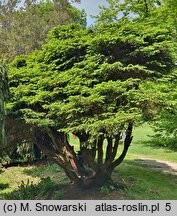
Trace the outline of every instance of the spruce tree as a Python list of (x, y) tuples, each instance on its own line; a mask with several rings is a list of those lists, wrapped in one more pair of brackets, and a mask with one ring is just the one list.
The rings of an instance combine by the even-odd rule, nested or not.
[[(171, 73), (175, 66), (173, 35), (170, 29), (143, 21), (133, 22), (125, 20), (118, 22), (98, 25), (93, 28), (85, 29), (75, 24), (53, 28), (49, 35), (49, 41), (40, 50), (26, 56), (17, 57), (11, 65), (9, 76), (9, 82), (11, 94), (11, 100), (6, 107), (9, 114), (14, 116), (7, 123), (8, 143), (21, 143), (24, 139), (37, 144), (46, 155), (60, 165), (72, 181), (81, 186), (100, 185), (111, 180), (112, 172), (124, 159), (130, 146), (133, 136), (133, 127), (141, 122), (151, 119), (155, 116), (163, 100), (161, 93), (155, 88), (158, 80)], [(70, 139), (71, 132), (78, 138), (78, 145), (74, 146)], [(118, 155), (118, 150), (122, 141), (124, 150)], [(126, 134), (125, 139), (121, 141), (122, 133)], [(13, 132), (17, 136), (12, 136)]]

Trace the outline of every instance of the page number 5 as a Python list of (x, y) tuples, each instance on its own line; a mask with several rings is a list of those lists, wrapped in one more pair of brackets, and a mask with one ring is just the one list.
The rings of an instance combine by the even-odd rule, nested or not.
[(171, 209), (171, 203), (166, 203), (165, 211), (166, 209), (166, 211), (170, 211)]

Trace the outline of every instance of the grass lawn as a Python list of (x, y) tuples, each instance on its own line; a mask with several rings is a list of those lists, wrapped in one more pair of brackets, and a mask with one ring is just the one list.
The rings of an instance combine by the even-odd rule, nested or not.
[[(49, 163), (41, 164), (35, 164), (31, 166), (15, 167), (10, 167), (6, 169), (0, 169), (0, 199), (161, 199), (165, 200), (172, 199), (177, 199), (177, 175), (165, 174), (151, 169), (145, 164), (136, 163), (137, 158), (145, 157), (153, 159), (159, 159), (173, 162), (177, 162), (177, 153), (152, 144), (149, 135), (153, 133), (151, 129), (147, 124), (134, 130), (134, 138), (126, 158), (122, 164), (118, 167), (113, 174), (114, 181), (117, 181), (121, 179), (122, 185), (120, 185), (116, 191), (104, 185), (102, 188), (93, 190), (83, 191), (68, 184), (69, 182), (64, 173), (57, 165)], [(73, 143), (77, 146), (77, 139), (70, 138)]]
[(152, 171), (140, 169), (137, 168), (137, 166), (133, 166), (125, 163), (115, 170), (120, 175), (121, 175), (127, 186), (127, 188), (121, 191), (122, 194), (126, 194), (126, 196), (130, 199), (140, 199), (144, 200), (149, 199), (153, 199), (168, 200), (173, 199), (177, 200), (177, 176), (159, 173), (159, 172)]
[(177, 164), (177, 151), (175, 152), (166, 148), (153, 144), (152, 139), (150, 136), (153, 135), (153, 130), (146, 124), (144, 125), (139, 127), (134, 130), (134, 137), (131, 145), (128, 152), (127, 157), (127, 158), (131, 159), (132, 158), (146, 157), (154, 159), (167, 160), (167, 161), (176, 162)]

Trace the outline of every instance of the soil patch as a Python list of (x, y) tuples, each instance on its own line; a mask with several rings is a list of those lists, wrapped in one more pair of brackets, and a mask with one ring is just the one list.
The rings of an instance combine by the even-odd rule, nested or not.
[(101, 193), (99, 188), (95, 188), (83, 189), (78, 187), (74, 185), (68, 185), (64, 186), (62, 185), (58, 185), (57, 188), (58, 191), (62, 190), (63, 192), (62, 200), (123, 200), (128, 199), (126, 196), (119, 193), (119, 189), (115, 189), (115, 190), (105, 194)]

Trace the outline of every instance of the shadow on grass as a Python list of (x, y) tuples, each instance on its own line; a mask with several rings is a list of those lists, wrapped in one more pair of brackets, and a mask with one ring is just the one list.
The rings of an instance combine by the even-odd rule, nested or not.
[(3, 190), (8, 188), (9, 186), (10, 185), (6, 183), (4, 184), (5, 183), (0, 183), (0, 190)]
[[(154, 199), (158, 200), (159, 199), (166, 200), (173, 199), (177, 199), (177, 186), (176, 188), (177, 180), (177, 176), (166, 173), (166, 174), (160, 172), (156, 172), (148, 167), (143, 167), (135, 166), (135, 160), (133, 160), (133, 164), (128, 163), (125, 161), (120, 167), (116, 169), (116, 172), (121, 175), (123, 179), (127, 186), (127, 189), (121, 192), (126, 194), (129, 198), (130, 199), (140, 199), (144, 200), (148, 199), (152, 200)], [(155, 165), (163, 165), (159, 163)]]
[(124, 199), (125, 196), (123, 195), (118, 194), (118, 190), (112, 191), (108, 191), (105, 195), (101, 192), (100, 188), (95, 187), (84, 189), (78, 186), (71, 184), (61, 184), (63, 183), (57, 184), (54, 182), (48, 177), (46, 178), (41, 180), (41, 182), (37, 184), (30, 183), (26, 183), (22, 182), (22, 183), (19, 187), (19, 188), (10, 193), (3, 194), (3, 199), (10, 200), (54, 200), (52, 199), (59, 200), (93, 200), (116, 199)]
[(24, 174), (31, 175), (33, 177), (37, 177), (35, 176), (42, 177), (43, 177), (47, 175), (50, 175), (62, 172), (62, 170), (57, 164), (50, 162), (49, 162), (45, 164), (39, 164), (34, 166), (29, 169), (29, 168), (24, 169), (23, 172)]
[[(115, 182), (118, 181), (118, 175), (125, 184), (127, 186), (123, 188), (119, 188), (110, 191), (109, 188), (91, 188), (84, 190), (74, 185), (68, 183), (64, 183), (60, 178), (57, 183), (51, 177), (43, 178), (38, 183), (28, 182), (22, 182), (20, 186), (16, 190), (12, 192), (7, 194), (3, 194), (3, 198), (9, 200), (9, 199), (16, 200), (50, 200), (54, 199), (59, 200), (92, 200), (96, 199), (99, 200), (103, 200), (136, 199), (177, 199), (177, 190), (176, 186), (177, 180), (177, 176), (170, 175), (150, 170), (151, 166), (143, 165), (148, 167), (139, 167), (141, 161), (135, 160), (130, 161), (126, 161), (117, 168), (113, 174)], [(164, 166), (164, 163), (155, 163), (156, 167)], [(170, 168), (167, 165), (166, 168)], [(151, 162), (155, 160), (150, 160)], [(138, 164), (138, 166), (134, 165)]]
[(148, 169), (152, 171), (156, 171), (168, 174), (177, 175), (177, 167), (173, 167), (171, 163), (166, 162), (162, 162), (154, 159), (148, 159), (144, 158), (142, 159), (126, 160), (125, 159), (125, 163), (127, 163), (129, 165), (137, 166), (137, 167), (148, 170)]
[(172, 152), (170, 151), (177, 152), (177, 145), (174, 145), (169, 139), (169, 144), (167, 140), (165, 142), (163, 139), (163, 141), (157, 138), (153, 138), (152, 136), (149, 136), (149, 139), (144, 141), (140, 141), (140, 140), (135, 143), (140, 144), (142, 144), (150, 147), (154, 149), (163, 149), (167, 152)]

